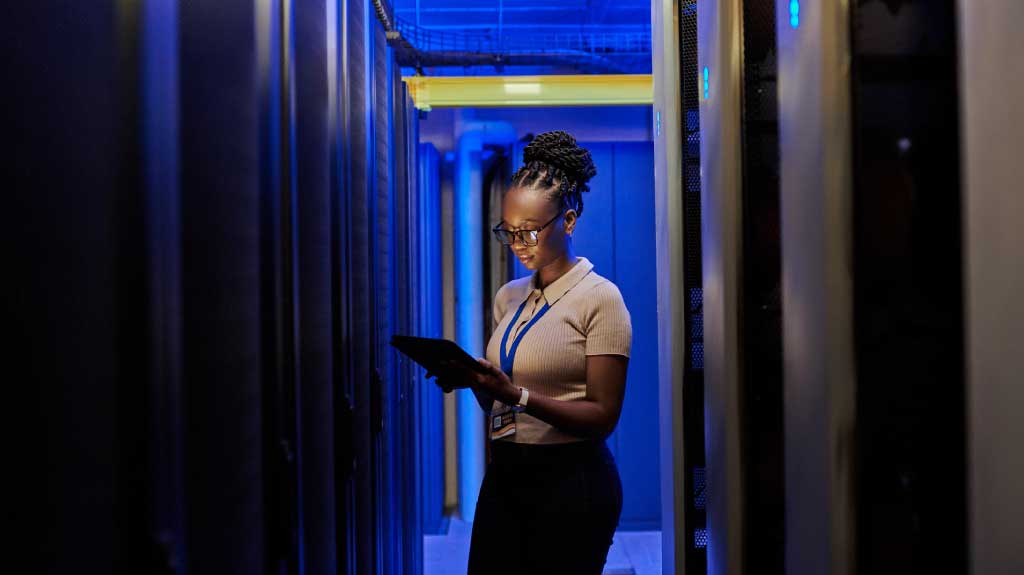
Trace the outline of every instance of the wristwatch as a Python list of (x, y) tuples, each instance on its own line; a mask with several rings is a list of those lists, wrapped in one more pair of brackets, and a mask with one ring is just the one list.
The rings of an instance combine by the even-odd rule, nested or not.
[(525, 388), (520, 388), (521, 394), (516, 405), (512, 408), (517, 412), (522, 412), (526, 409), (529, 398), (529, 391)]

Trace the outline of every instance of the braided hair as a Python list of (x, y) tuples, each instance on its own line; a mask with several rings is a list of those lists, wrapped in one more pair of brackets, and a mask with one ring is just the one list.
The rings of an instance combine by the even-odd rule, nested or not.
[(590, 154), (586, 149), (578, 146), (575, 139), (565, 131), (550, 131), (538, 135), (525, 147), (523, 154), (523, 165), (516, 171), (511, 180), (511, 186), (526, 188), (538, 187), (551, 193), (552, 197), (557, 199), (562, 209), (574, 209), (578, 216), (582, 215), (583, 209), (582, 193), (590, 190), (587, 183), (597, 172)]

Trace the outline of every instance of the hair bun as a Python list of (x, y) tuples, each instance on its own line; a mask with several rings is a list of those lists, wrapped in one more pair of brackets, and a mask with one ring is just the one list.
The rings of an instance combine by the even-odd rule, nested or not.
[(538, 161), (560, 170), (577, 186), (584, 187), (587, 182), (596, 175), (597, 171), (590, 154), (586, 149), (578, 146), (575, 139), (569, 134), (563, 131), (550, 131), (538, 135), (525, 147), (523, 154), (523, 160), (524, 164)]

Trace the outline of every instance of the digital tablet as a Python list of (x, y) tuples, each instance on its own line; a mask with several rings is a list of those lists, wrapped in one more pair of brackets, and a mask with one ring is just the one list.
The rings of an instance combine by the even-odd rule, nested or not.
[(440, 339), (401, 335), (392, 335), (390, 344), (434, 375), (441, 375), (447, 370), (440, 363), (446, 360), (466, 367), (481, 373), (488, 373), (487, 369), (456, 343), (446, 339)]

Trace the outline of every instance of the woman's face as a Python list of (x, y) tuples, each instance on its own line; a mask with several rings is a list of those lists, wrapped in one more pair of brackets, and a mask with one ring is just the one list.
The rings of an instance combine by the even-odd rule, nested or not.
[(569, 235), (575, 226), (576, 214), (574, 210), (568, 210), (559, 218), (559, 204), (543, 191), (532, 188), (515, 187), (509, 190), (503, 198), (502, 207), (503, 227), (509, 230), (539, 229), (554, 218), (538, 235), (538, 242), (536, 246), (525, 246), (517, 237), (510, 248), (525, 268), (532, 270), (541, 269), (559, 259), (567, 253), (569, 245)]

